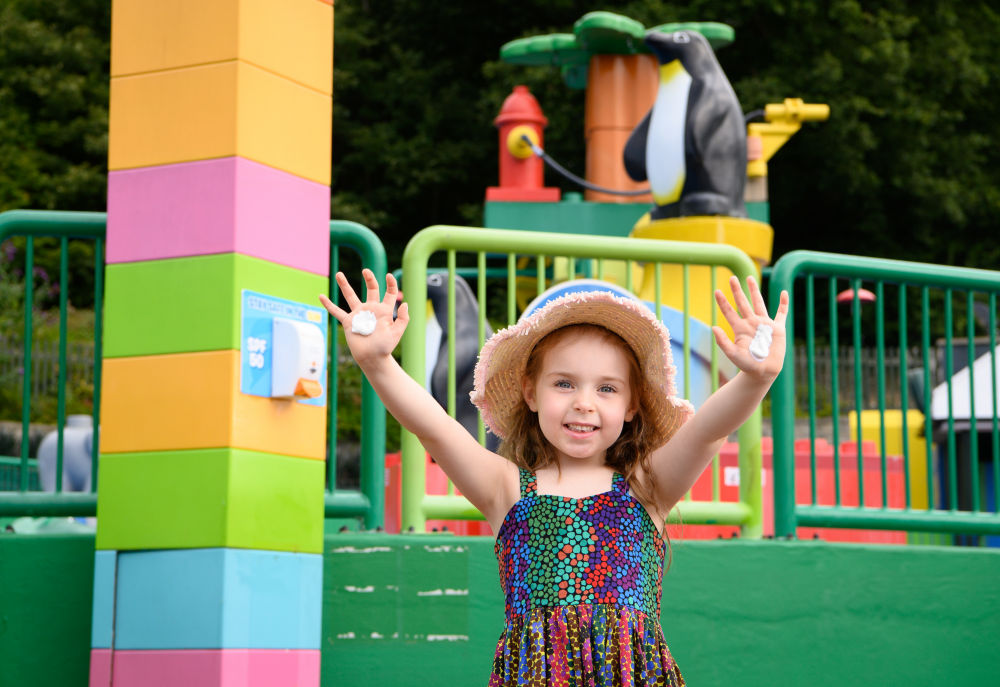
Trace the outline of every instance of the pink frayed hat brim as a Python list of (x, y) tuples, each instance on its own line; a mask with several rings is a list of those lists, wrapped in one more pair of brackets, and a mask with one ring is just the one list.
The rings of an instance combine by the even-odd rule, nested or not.
[(621, 337), (635, 353), (646, 382), (641, 402), (645, 416), (652, 427), (657, 445), (665, 444), (694, 411), (690, 403), (676, 396), (675, 375), (668, 330), (641, 301), (617, 296), (606, 291), (587, 291), (567, 294), (551, 301), (514, 325), (498, 332), (486, 342), (480, 353), (474, 374), (474, 388), (470, 395), (472, 402), (481, 412), (485, 425), (500, 438), (508, 437), (514, 412), (523, 401), (522, 383), (530, 353), (541, 339), (557, 329), (576, 324), (590, 324), (605, 328)]

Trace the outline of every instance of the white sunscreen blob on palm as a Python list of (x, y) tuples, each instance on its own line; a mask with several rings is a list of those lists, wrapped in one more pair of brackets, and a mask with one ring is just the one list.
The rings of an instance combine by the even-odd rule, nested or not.
[(749, 347), (750, 356), (759, 361), (763, 361), (768, 357), (772, 340), (772, 335), (773, 329), (770, 325), (764, 324), (758, 325), (754, 336)]
[(364, 336), (369, 336), (375, 331), (376, 323), (376, 318), (373, 312), (365, 310), (356, 314), (352, 320), (352, 332)]

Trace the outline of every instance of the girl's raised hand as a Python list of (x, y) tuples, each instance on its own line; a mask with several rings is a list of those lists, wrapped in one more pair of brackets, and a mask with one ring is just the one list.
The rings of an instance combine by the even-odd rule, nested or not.
[(719, 307), (734, 333), (734, 341), (730, 341), (722, 327), (713, 327), (716, 341), (726, 356), (742, 371), (770, 382), (778, 375), (784, 361), (786, 342), (785, 322), (788, 310), (788, 293), (782, 290), (778, 309), (773, 321), (769, 316), (757, 283), (752, 276), (747, 279), (750, 301), (746, 297), (736, 276), (731, 276), (730, 285), (738, 313), (733, 308), (720, 289), (715, 291), (715, 297)]
[[(400, 304), (394, 320), (393, 313), (399, 288), (392, 273), (386, 275), (386, 294), (380, 301), (378, 283), (372, 271), (366, 268), (362, 272), (368, 296), (364, 302), (360, 300), (343, 273), (337, 272), (336, 281), (349, 308), (349, 312), (340, 308), (324, 295), (319, 296), (320, 301), (330, 314), (338, 320), (345, 330), (346, 340), (356, 361), (363, 366), (367, 362), (392, 353), (401, 338), (409, 319), (407, 303)], [(374, 331), (367, 335), (355, 332), (355, 328), (365, 331), (365, 326), (354, 327), (355, 319), (362, 312), (371, 312), (375, 317)]]

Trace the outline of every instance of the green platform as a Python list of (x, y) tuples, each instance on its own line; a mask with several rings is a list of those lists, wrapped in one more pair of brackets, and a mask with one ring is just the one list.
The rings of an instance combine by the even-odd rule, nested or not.
[(101, 455), (97, 514), (102, 523), (97, 536), (97, 549), (116, 550), (226, 547), (313, 553), (321, 552), (324, 502), (324, 461), (236, 449), (214, 449), (112, 454)]
[(104, 358), (239, 349), (241, 328), (241, 290), (246, 289), (294, 301), (318, 305), (318, 294), (328, 292), (328, 278), (316, 274), (237, 253), (221, 254), (107, 265), (106, 284), (104, 347)]
[(626, 237), (639, 218), (651, 209), (648, 203), (599, 203), (583, 201), (578, 194), (567, 193), (564, 200), (557, 202), (508, 202), (490, 201), (485, 203), (484, 214), (484, 227), (495, 228)]
[[(1000, 551), (993, 549), (853, 545), (812, 542), (734, 541), (674, 542), (673, 564), (664, 582), (663, 627), (672, 650), (692, 687), (839, 687), (853, 685), (980, 687), (995, 684), (1000, 665), (995, 639), (1000, 636)], [(439, 535), (343, 534), (325, 536), (322, 655), (322, 685), (351, 685), (483, 687), (487, 681), (492, 654), (503, 623), (503, 606), (490, 539)], [(94, 537), (90, 536), (0, 535), (0, 662), (5, 687), (86, 687), (87, 681)]]
[[(579, 193), (564, 193), (564, 199), (558, 202), (523, 202), (489, 201), (484, 204), (484, 226), (488, 228), (516, 229), (520, 230), (627, 237), (636, 223), (652, 206), (647, 203), (606, 203), (583, 201)], [(749, 218), (766, 223), (770, 222), (768, 202), (752, 202), (746, 204)]]

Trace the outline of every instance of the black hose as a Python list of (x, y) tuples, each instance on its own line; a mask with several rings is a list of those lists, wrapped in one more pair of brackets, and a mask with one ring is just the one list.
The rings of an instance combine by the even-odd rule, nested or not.
[(577, 184), (587, 189), (603, 193), (626, 196), (638, 196), (650, 193), (650, 189), (644, 189), (632, 191), (627, 191), (610, 189), (593, 184), (567, 170), (547, 154), (541, 147), (536, 144), (526, 135), (522, 135), (521, 139), (530, 146), (533, 152), (557, 172)]

